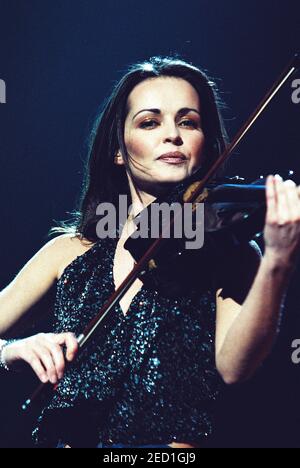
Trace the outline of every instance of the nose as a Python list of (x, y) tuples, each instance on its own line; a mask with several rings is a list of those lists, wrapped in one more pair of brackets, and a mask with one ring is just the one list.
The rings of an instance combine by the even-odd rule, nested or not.
[(178, 146), (182, 145), (183, 143), (179, 130), (176, 125), (172, 124), (169, 124), (166, 130), (166, 135), (164, 139), (165, 144), (166, 143), (170, 143), (170, 142)]

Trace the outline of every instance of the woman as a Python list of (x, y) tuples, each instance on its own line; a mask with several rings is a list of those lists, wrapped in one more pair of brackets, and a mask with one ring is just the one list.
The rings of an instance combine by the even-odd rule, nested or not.
[[(298, 189), (292, 181), (283, 182), (279, 176), (269, 176), (267, 182), (267, 214), (265, 228), (265, 252), (262, 259), (256, 244), (250, 243), (231, 253), (217, 281), (202, 283), (189, 294), (171, 298), (149, 288), (137, 279), (116, 308), (109, 321), (66, 373), (62, 347), (66, 346), (66, 361), (73, 361), (78, 349), (76, 338), (134, 266), (134, 259), (124, 247), (125, 241), (135, 228), (131, 215), (115, 237), (98, 238), (96, 229), (99, 218), (96, 214), (97, 206), (103, 202), (111, 202), (117, 208), (120, 194), (129, 195), (128, 204), (132, 203), (134, 216), (160, 196), (201, 169), (205, 172), (225, 147), (225, 135), (214, 86), (199, 69), (176, 58), (153, 57), (150, 61), (133, 66), (115, 87), (95, 125), (81, 206), (73, 226), (63, 226), (64, 233), (47, 243), (25, 266), (10, 285), (0, 293), (0, 336), (4, 335), (53, 284), (57, 282), (55, 310), (56, 322), (53, 334), (41, 334), (13, 342), (2, 341), (0, 360), (8, 370), (25, 360), (42, 382), (59, 383), (55, 395), (44, 410), (34, 434), (36, 442), (42, 446), (100, 447), (149, 446), (202, 447), (213, 430), (213, 406), (219, 392), (221, 377), (226, 384), (234, 384), (249, 378), (270, 352), (276, 335), (282, 303), (300, 250), (300, 205)], [(213, 263), (211, 270), (217, 272), (217, 265)]]

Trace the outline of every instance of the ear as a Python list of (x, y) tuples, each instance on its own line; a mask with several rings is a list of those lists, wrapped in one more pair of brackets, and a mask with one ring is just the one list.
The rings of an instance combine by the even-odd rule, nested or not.
[(118, 151), (114, 158), (114, 163), (117, 165), (121, 166), (125, 164), (122, 154), (121, 153), (119, 149)]

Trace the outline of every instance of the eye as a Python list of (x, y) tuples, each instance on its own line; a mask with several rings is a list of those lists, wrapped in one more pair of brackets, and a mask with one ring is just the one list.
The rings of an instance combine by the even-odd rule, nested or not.
[(158, 122), (152, 119), (150, 120), (148, 120), (143, 122), (138, 126), (141, 128), (151, 128), (155, 125), (159, 123)]
[[(153, 128), (160, 123), (155, 120), (151, 119), (143, 122), (139, 125), (140, 128), (145, 129), (149, 129)], [(185, 127), (189, 127), (196, 128), (199, 126), (198, 122), (195, 121), (191, 119), (186, 119), (179, 122), (179, 125), (183, 125)]]
[(181, 120), (180, 124), (184, 124), (184, 126), (196, 128), (198, 127), (198, 123), (195, 121), (190, 119), (186, 119), (182, 121)]

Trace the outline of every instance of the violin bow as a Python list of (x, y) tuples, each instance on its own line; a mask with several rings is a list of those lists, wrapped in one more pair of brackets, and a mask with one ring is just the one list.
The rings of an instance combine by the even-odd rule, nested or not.
[[(184, 198), (184, 203), (194, 203), (198, 200), (206, 186), (229, 157), (252, 127), (256, 121), (266, 109), (287, 81), (300, 67), (300, 55), (296, 54), (270, 89), (254, 111), (238, 132), (232, 141), (218, 158), (202, 179), (192, 184), (193, 189), (188, 189)], [(129, 274), (100, 310), (98, 314), (87, 326), (77, 339), (80, 352), (98, 329), (102, 323), (130, 288), (137, 278), (142, 277), (146, 274), (149, 268), (152, 269), (153, 261), (154, 256), (162, 246), (164, 240), (165, 240), (163, 232), (153, 243), (143, 256), (136, 264)], [(26, 401), (22, 406), (22, 410), (26, 411), (30, 407), (32, 403), (41, 399), (43, 395), (49, 394), (49, 391), (54, 392), (59, 384), (54, 385), (49, 383), (41, 383), (30, 397)], [(170, 223), (175, 223), (173, 218)], [(67, 363), (67, 368), (72, 364)]]

